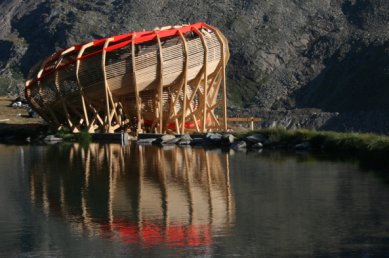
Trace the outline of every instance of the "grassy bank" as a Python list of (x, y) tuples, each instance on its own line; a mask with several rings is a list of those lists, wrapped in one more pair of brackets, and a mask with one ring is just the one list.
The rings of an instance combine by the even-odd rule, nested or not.
[(27, 110), (24, 108), (16, 108), (10, 107), (10, 106), (12, 102), (15, 98), (11, 98), (0, 96), (0, 124), (41, 124), (44, 122), (43, 121), (40, 117), (34, 118), (29, 117), (28, 114)]
[(248, 136), (257, 134), (262, 135), (265, 140), (265, 145), (276, 148), (295, 148), (297, 144), (306, 143), (312, 151), (317, 152), (346, 157), (353, 157), (361, 159), (368, 159), (372, 161), (376, 161), (381, 163), (384, 161), (389, 163), (389, 136), (385, 136), (373, 134), (359, 133), (345, 133), (325, 131), (297, 130), (273, 129), (262, 129), (260, 130), (238, 135), (239, 138), (243, 138)]
[(55, 137), (62, 138), (64, 141), (69, 142), (89, 143), (92, 142), (92, 135), (86, 131), (82, 131), (78, 133), (73, 133), (66, 129), (63, 129), (54, 133)]

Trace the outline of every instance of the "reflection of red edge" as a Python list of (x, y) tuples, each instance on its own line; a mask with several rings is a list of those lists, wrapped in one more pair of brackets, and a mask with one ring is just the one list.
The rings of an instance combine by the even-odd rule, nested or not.
[(152, 246), (164, 244), (173, 247), (181, 247), (185, 246), (196, 247), (210, 247), (212, 242), (211, 233), (211, 225), (187, 225), (183, 226), (179, 225), (174, 225), (164, 226), (145, 222), (141, 228), (131, 222), (131, 224), (120, 221), (117, 222), (114, 222), (110, 225), (101, 225), (102, 235), (103, 238), (119, 238), (123, 243), (128, 244), (142, 243), (146, 246)]

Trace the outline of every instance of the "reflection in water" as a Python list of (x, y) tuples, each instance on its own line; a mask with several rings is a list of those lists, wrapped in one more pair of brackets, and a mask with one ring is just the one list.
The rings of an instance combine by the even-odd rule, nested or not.
[(41, 207), (47, 216), (62, 216), (70, 223), (73, 231), (79, 234), (117, 239), (124, 243), (139, 243), (147, 246), (165, 244), (175, 246), (193, 246), (210, 247), (212, 240), (212, 234), (221, 233), (230, 227), (234, 222), (234, 203), (230, 188), (228, 155), (219, 152), (193, 148), (185, 149), (175, 147), (170, 149), (158, 148), (151, 146), (128, 146), (91, 144), (87, 149), (75, 143), (74, 145), (56, 145), (41, 153), (33, 163), (30, 175), (30, 192), (32, 202)]
[(54, 146), (0, 146), (0, 257), (89, 257), (196, 257), (200, 256), (283, 257), (389, 257), (389, 186), (373, 173), (362, 173), (355, 163), (318, 160), (316, 156), (306, 155), (294, 155), (273, 152), (253, 153), (230, 152), (228, 159), (226, 153), (187, 148), (159, 149), (155, 147), (131, 145), (123, 148), (116, 145), (91, 145), (89, 149), (76, 145), (63, 144)]

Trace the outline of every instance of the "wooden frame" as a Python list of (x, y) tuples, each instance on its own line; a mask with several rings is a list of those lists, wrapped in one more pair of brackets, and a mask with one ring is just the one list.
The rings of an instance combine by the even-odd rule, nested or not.
[(141, 132), (182, 134), (192, 132), (227, 131), (226, 64), (229, 57), (228, 42), (219, 30), (203, 23), (197, 23), (192, 25), (169, 27), (152, 31), (126, 34), (99, 40), (82, 45), (78, 45), (56, 53), (44, 60), (38, 68), (33, 69), (26, 85), (26, 96), (33, 108), (54, 127), (67, 127), (74, 132), (81, 131), (112, 133), (125, 130), (137, 134)]

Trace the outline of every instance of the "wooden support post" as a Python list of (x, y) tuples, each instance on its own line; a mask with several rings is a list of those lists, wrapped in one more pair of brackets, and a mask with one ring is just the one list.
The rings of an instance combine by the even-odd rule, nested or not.
[(224, 55), (222, 55), (223, 64), (222, 65), (222, 78), (223, 88), (222, 86), (223, 94), (223, 105), (224, 127), (223, 129), (226, 131), (228, 130), (227, 117), (227, 97), (226, 80), (226, 69)]
[(184, 134), (185, 132), (186, 113), (187, 105), (187, 84), (188, 62), (188, 48), (187, 43), (185, 37), (182, 33), (183, 32), (179, 31), (179, 36), (182, 42), (184, 51), (184, 60), (183, 79), (183, 97), (182, 116), (182, 122), (181, 133)]
[(214, 94), (210, 96), (210, 103), (215, 103), (217, 100), (217, 96), (219, 92), (220, 88), (220, 86), (222, 78), (222, 69), (220, 65), (220, 68), (216, 68), (216, 74), (212, 83), (213, 83), (214, 87), (214, 91), (211, 93)]
[(204, 35), (196, 28), (193, 29), (200, 38), (203, 45), (204, 51), (204, 63), (203, 65), (204, 69), (203, 74), (204, 86), (203, 105), (202, 103), (203, 112), (202, 131), (205, 132), (206, 130), (206, 125), (207, 109), (207, 105), (206, 107), (207, 102), (208, 86), (207, 88), (208, 80), (208, 69), (207, 71), (208, 63), (208, 48)]
[(135, 31), (132, 35), (132, 49), (131, 47), (132, 55), (132, 62), (133, 82), (135, 94), (136, 106), (137, 127), (136, 135), (137, 134), (142, 131), (141, 124), (141, 103), (139, 93), (138, 84), (137, 86), (136, 71), (135, 46), (135, 42), (136, 34)]
[(180, 117), (177, 113), (176, 109), (176, 105), (179, 99), (179, 93), (181, 92), (183, 85), (183, 83), (181, 83), (179, 88), (180, 89), (176, 90), (176, 95), (174, 96), (171, 92), (169, 95), (170, 99), (171, 98), (169, 110), (169, 115), (166, 117), (168, 118), (166, 122), (165, 121), (166, 129), (168, 123), (174, 120), (175, 124), (176, 133), (179, 134), (180, 134), (180, 128), (179, 124), (178, 117)]
[(159, 72), (158, 70), (159, 76), (158, 92), (159, 102), (159, 133), (164, 133), (163, 116), (163, 50), (160, 38), (158, 32), (159, 31), (155, 31), (156, 36), (158, 45), (158, 49), (159, 55), (158, 54)]
[(219, 31), (215, 28), (211, 27), (211, 28), (215, 34), (220, 44), (221, 51), (221, 55), (222, 75), (222, 81), (223, 85), (222, 89), (223, 93), (223, 104), (224, 128), (223, 128), (226, 132), (228, 128), (227, 119), (227, 95), (226, 90), (227, 92), (226, 85), (226, 63), (225, 48), (226, 50), (225, 42), (222, 37)]
[(218, 80), (219, 72), (219, 65), (215, 70), (214, 76), (209, 84), (209, 95), (211, 95), (207, 100), (206, 107), (207, 105), (207, 113), (211, 114), (211, 117), (214, 118), (214, 122), (220, 127), (220, 126), (219, 122), (214, 113), (214, 108), (211, 108), (211, 104), (214, 103), (216, 103), (215, 107), (217, 106), (217, 95), (219, 89), (220, 81)]
[(113, 133), (111, 122), (110, 99), (110, 91), (107, 79), (106, 69), (105, 65), (106, 61), (106, 49), (111, 41), (114, 39), (112, 38), (108, 38), (105, 42), (103, 47), (102, 56), (102, 71), (104, 79), (105, 96), (106, 112), (106, 122), (104, 130), (107, 133)]
[[(40, 111), (45, 114), (45, 115), (46, 116), (42, 116), (43, 118), (46, 117), (50, 122), (50, 120), (56, 124), (56, 127), (60, 127), (61, 125), (57, 118), (50, 108), (48, 108), (49, 112), (49, 116), (48, 114), (47, 116), (46, 113), (41, 111), (42, 109), (41, 103), (38, 103), (41, 110)], [(50, 60), (51, 62), (51, 57), (47, 57), (42, 63), (37, 74), (37, 80), (39, 80), (40, 79), (46, 65)], [(41, 100), (42, 100), (41, 87), (42, 86), (38, 83), (34, 86), (38, 88), (37, 94), (39, 95)], [(43, 102), (42, 104), (44, 104)], [(51, 115), (51, 119), (50, 117)]]
[(95, 131), (90, 129), (93, 127), (90, 127), (88, 114), (86, 105), (85, 100), (84, 92), (83, 91), (83, 87), (80, 78), (79, 73), (81, 61), (80, 59), (82, 56), (86, 48), (93, 46), (93, 42), (90, 43), (82, 46), (82, 47), (79, 51), (78, 56), (77, 54), (76, 71), (76, 75), (79, 91), (81, 99), (84, 116), (86, 127), (87, 127), (89, 132), (93, 132)]
[(70, 129), (75, 133), (75, 132), (79, 132), (79, 130), (77, 127), (77, 125), (72, 122), (71, 117), (68, 110), (66, 101), (65, 100), (60, 90), (60, 87), (58, 75), (58, 69), (57, 69), (61, 64), (65, 55), (75, 50), (75, 47), (72, 47), (66, 50), (61, 53), (61, 57), (57, 60), (57, 62), (55, 66), (55, 83), (57, 90), (58, 95), (64, 111), (69, 128)]

